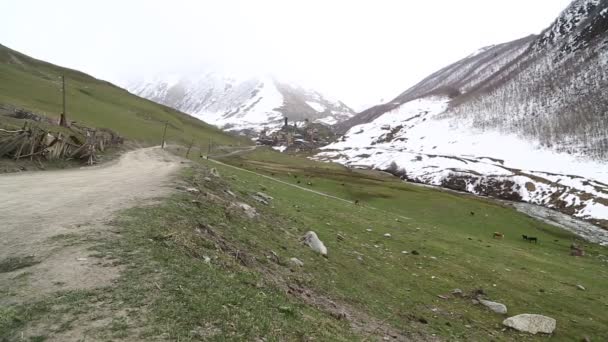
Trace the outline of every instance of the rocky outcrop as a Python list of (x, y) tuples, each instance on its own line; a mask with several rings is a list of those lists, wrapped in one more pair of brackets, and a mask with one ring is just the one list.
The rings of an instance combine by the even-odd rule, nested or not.
[(533, 334), (539, 333), (552, 334), (556, 327), (556, 320), (550, 317), (545, 316), (536, 314), (519, 314), (521, 315), (513, 316), (508, 318), (503, 321), (503, 325), (512, 328), (516, 330)]

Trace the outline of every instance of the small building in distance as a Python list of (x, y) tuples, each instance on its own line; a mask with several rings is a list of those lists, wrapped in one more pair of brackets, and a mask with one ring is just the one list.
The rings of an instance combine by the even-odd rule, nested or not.
[(257, 142), (262, 145), (275, 146), (283, 146), (288, 151), (296, 152), (313, 150), (328, 144), (334, 139), (335, 135), (329, 126), (318, 123), (314, 123), (307, 119), (301, 122), (294, 122), (291, 126), (286, 116), (283, 126), (280, 129), (270, 132), (266, 129), (261, 132)]

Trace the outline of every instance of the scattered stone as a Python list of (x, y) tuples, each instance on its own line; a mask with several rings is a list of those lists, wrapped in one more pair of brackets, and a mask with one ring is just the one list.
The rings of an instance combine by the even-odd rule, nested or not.
[(210, 170), (210, 174), (214, 177), (220, 178), (221, 177), (218, 170), (215, 168), (211, 168)]
[(414, 255), (419, 255), (420, 253), (418, 251), (414, 250), (410, 253)]
[(303, 261), (300, 260), (294, 257), (293, 257), (289, 259), (289, 263), (294, 266), (301, 267), (305, 266), (304, 265)]
[(196, 194), (200, 192), (201, 191), (193, 187), (189, 187), (184, 190), (189, 193)]
[(455, 288), (457, 289), (452, 290), (451, 294), (458, 297), (462, 297), (463, 295), (463, 291), (461, 289)]
[(400, 253), (405, 254), (409, 254), (409, 252), (407, 251), (403, 251)]
[(550, 317), (545, 316), (536, 314), (521, 314), (505, 319), (502, 324), (508, 327), (512, 328), (516, 330), (533, 334), (540, 333), (552, 334), (556, 327), (556, 320)]
[(367, 232), (371, 232), (374, 230), (370, 229), (366, 229)]
[(80, 258), (75, 259), (78, 261), (86, 261), (89, 259), (82, 257)]
[(449, 297), (444, 295), (438, 295), (437, 297), (441, 299), (442, 299), (446, 300), (450, 298)]
[(479, 302), (488, 308), (492, 311), (499, 314), (507, 314), (507, 308), (504, 304), (496, 302), (486, 300), (482, 299), (479, 299)]
[(225, 190), (226, 193), (232, 197), (237, 197), (235, 193), (230, 190)]
[(335, 318), (338, 320), (342, 320), (347, 318), (347, 316), (345, 312), (341, 311), (339, 312), (331, 312), (330, 314)]
[(235, 209), (242, 210), (248, 218), (252, 219), (258, 216), (256, 209), (245, 203), (239, 202), (234, 202), (236, 203), (232, 203), (230, 207)]
[(576, 287), (580, 290), (585, 291), (586, 289), (585, 287), (579, 284), (577, 284)]
[(203, 180), (209, 182), (211, 182), (212, 181), (210, 177), (204, 177)]
[(346, 238), (344, 236), (338, 233), (336, 236), (336, 237), (338, 241), (342, 241)]
[(268, 201), (270, 201), (274, 199), (274, 198), (262, 192), (258, 192), (254, 195), (256, 195)]
[(384, 237), (389, 238), (392, 236), (390, 233), (386, 233), (385, 232)]
[(269, 205), (269, 202), (255, 195), (252, 195), (252, 198), (264, 205)]
[(425, 318), (421, 317), (417, 320), (421, 323), (424, 324), (428, 324), (428, 322)]
[(472, 299), (471, 301), (473, 305), (477, 305), (480, 304), (479, 300), (475, 299)]
[(313, 231), (308, 231), (302, 239), (305, 244), (306, 244), (312, 249), (316, 252), (324, 256), (325, 257), (327, 257), (327, 249), (323, 242), (318, 238), (317, 234)]
[(210, 257), (205, 255), (204, 257), (203, 255), (203, 259), (205, 263), (210, 263), (211, 259)]

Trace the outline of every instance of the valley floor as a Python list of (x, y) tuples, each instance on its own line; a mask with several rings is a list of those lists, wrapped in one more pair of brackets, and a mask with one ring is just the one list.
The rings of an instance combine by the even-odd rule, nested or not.
[[(90, 212), (106, 214), (83, 218), (89, 211), (87, 200), (59, 201), (65, 205), (48, 207), (49, 213), (65, 210), (66, 215), (58, 215), (58, 233), (26, 240), (27, 244), (45, 247), (49, 253), (32, 253), (26, 248), (13, 248), (0, 258), (0, 319), (0, 341), (152, 340), (428, 340), (543, 340), (547, 337), (505, 330), (501, 323), (505, 317), (471, 301), (482, 289), (486, 298), (506, 304), (510, 315), (536, 313), (556, 318), (557, 328), (551, 340), (570, 341), (588, 337), (595, 341), (608, 338), (606, 311), (608, 307), (608, 248), (580, 241), (571, 233), (531, 218), (497, 202), (404, 184), (397, 178), (370, 171), (353, 171), (335, 164), (318, 163), (261, 149), (226, 156), (221, 162), (200, 159), (186, 167), (176, 181), (180, 191), (157, 202), (122, 211), (118, 216), (109, 215), (117, 206), (92, 207)], [(38, 272), (52, 256), (74, 250), (79, 252), (68, 255), (77, 263), (116, 270), (110, 281), (84, 287), (66, 287), (57, 279), (55, 291), (28, 296), (26, 289), (37, 284)], [(153, 168), (137, 168), (119, 180), (128, 191), (120, 190), (114, 181), (105, 184), (101, 169), (68, 172), (97, 174), (90, 182), (101, 184), (90, 193), (125, 192), (120, 208), (157, 195), (169, 195), (166, 186), (153, 194), (136, 196), (146, 188), (138, 178), (156, 174), (160, 185), (180, 166), (173, 157), (162, 157)], [(328, 258), (320, 257), (299, 241), (308, 230), (315, 231), (328, 248)], [(79, 223), (103, 221), (104, 231), (93, 229), (78, 235)], [(586, 257), (570, 257), (568, 248), (574, 240), (585, 247)], [(13, 225), (9, 246), (18, 245), (18, 224)], [(539, 238), (538, 245), (522, 241), (522, 233)], [(7, 214), (19, 217), (28, 213), (16, 207)], [(503, 232), (505, 239), (492, 239), (493, 232)], [(450, 294), (455, 288), (462, 289), (463, 297)], [(67, 222), (69, 216), (80, 217), (82, 222)], [(41, 225), (37, 229), (47, 232), (54, 227)]]

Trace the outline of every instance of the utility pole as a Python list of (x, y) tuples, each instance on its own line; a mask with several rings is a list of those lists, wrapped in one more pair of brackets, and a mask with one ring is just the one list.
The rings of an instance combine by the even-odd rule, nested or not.
[(166, 120), (163, 133), (163, 137), (161, 143), (161, 148), (164, 149), (165, 147), (165, 141), (166, 133), (168, 124), (168, 120), (167, 122)]
[(188, 158), (190, 151), (194, 143), (194, 138), (192, 138), (192, 140), (187, 150), (186, 154), (186, 158)]
[(60, 126), (64, 127), (68, 127), (66, 113), (66, 90), (65, 75), (61, 75), (62, 83), (62, 100), (63, 110), (60, 119)]

